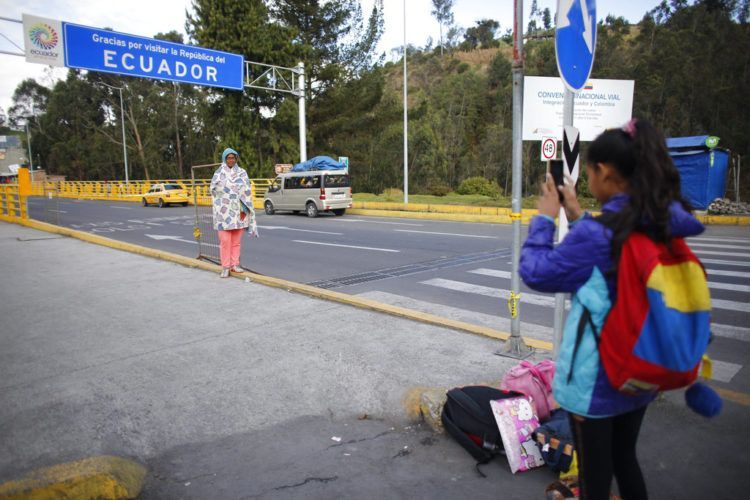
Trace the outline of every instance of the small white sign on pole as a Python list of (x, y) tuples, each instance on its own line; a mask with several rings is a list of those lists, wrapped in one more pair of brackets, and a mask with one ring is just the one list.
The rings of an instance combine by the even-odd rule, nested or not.
[[(634, 87), (634, 80), (590, 79), (582, 89), (574, 94), (574, 112), (573, 123), (580, 131), (580, 141), (591, 141), (606, 129), (620, 127), (632, 118)], [(550, 136), (561, 140), (563, 123), (563, 100), (565, 87), (560, 78), (548, 77), (525, 76), (524, 81), (522, 137), (524, 141), (534, 141)]]
[(553, 137), (543, 137), (541, 143), (541, 160), (544, 162), (553, 159), (557, 158), (557, 140)]

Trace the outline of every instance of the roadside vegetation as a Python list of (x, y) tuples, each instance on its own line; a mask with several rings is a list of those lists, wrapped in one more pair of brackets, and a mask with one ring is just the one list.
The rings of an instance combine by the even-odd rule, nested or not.
[[(227, 145), (240, 151), (240, 162), (252, 178), (272, 178), (274, 163), (295, 163), (300, 156), (296, 97), (250, 88), (241, 92), (69, 69), (67, 78), (52, 85), (27, 79), (18, 86), (6, 120), (0, 111), (0, 133), (20, 133), (29, 123), (35, 164), (71, 180), (115, 180), (124, 177), (119, 92), (105, 85), (122, 88), (130, 179), (189, 178), (191, 165), (213, 164)], [(355, 197), (368, 193), (387, 198), (388, 189), (403, 187), (403, 51), (400, 46), (380, 54), (375, 50), (383, 31), (383, 2), (375, 0), (367, 13), (358, 0), (311, 2), (304, 0), (193, 0), (186, 19), (187, 37), (175, 32), (154, 34), (158, 38), (241, 54), (248, 60), (290, 67), (303, 60), (306, 72), (308, 140), (307, 155), (348, 156)], [(468, 27), (454, 25), (450, 2), (440, 2), (435, 14), (435, 38), (407, 48), (409, 71), (409, 201), (421, 199), (508, 206), (511, 193), (512, 106), (511, 27), (486, 18)], [(635, 80), (633, 115), (653, 122), (668, 136), (717, 135), (721, 145), (746, 158), (750, 156), (750, 102), (745, 95), (750, 87), (750, 0), (651, 0), (655, 7), (634, 24), (611, 16), (599, 20), (593, 78)], [(553, 17), (547, 9), (538, 10), (534, 1), (525, 35), (525, 75), (557, 77)], [(535, 196), (544, 169), (537, 141), (523, 143), (523, 196)], [(741, 199), (750, 196), (750, 175), (741, 177)]]

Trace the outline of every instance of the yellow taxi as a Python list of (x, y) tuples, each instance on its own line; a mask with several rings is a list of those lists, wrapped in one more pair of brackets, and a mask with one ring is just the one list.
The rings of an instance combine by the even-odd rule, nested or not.
[(189, 201), (188, 194), (184, 187), (175, 183), (166, 183), (164, 184), (154, 184), (147, 192), (142, 195), (142, 204), (144, 207), (150, 204), (156, 204), (160, 207), (164, 207), (171, 204), (180, 204), (187, 207)]

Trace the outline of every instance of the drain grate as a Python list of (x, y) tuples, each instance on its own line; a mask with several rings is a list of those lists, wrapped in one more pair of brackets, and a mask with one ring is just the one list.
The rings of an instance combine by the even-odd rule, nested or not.
[(511, 256), (511, 249), (506, 248), (488, 252), (484, 252), (444, 258), (378, 270), (359, 273), (347, 276), (324, 280), (318, 280), (306, 284), (324, 289), (328, 289), (359, 284), (369, 282), (415, 274), (427, 271), (457, 267), (465, 264), (481, 262)]

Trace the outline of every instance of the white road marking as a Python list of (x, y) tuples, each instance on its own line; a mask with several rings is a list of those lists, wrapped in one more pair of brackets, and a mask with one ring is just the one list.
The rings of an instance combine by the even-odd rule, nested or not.
[(750, 252), (744, 253), (731, 252), (711, 251), (701, 250), (697, 249), (693, 251), (699, 255), (718, 255), (722, 256), (743, 257), (747, 258), (750, 257)]
[(497, 239), (497, 236), (492, 236), (474, 235), (454, 233), (436, 232), (426, 231), (408, 230), (396, 229), (395, 232), (400, 232), (413, 233), (424, 234), (437, 235), (450, 236), (463, 237), (474, 238), (493, 239)]
[(748, 342), (750, 342), (750, 328), (731, 325), (727, 325), (712, 323), (711, 326), (711, 331), (715, 336), (733, 339)]
[(710, 282), (709, 280), (708, 284), (709, 288), (719, 290), (726, 290), (742, 292), (750, 292), (750, 286), (744, 285), (732, 284), (726, 283)]
[[(438, 278), (419, 282), (422, 284), (448, 289), (461, 292), (474, 294), (497, 298), (506, 300), (510, 298), (510, 291), (501, 289), (457, 281)], [(555, 299), (551, 296), (538, 295), (530, 293), (521, 292), (521, 303), (538, 305), (548, 307), (554, 307)]]
[(750, 267), (750, 262), (746, 261), (736, 261), (716, 259), (700, 259), (701, 262), (705, 264), (712, 264), (733, 266), (744, 267)]
[(302, 240), (291, 240), (295, 242), (309, 244), (327, 246), (367, 250), (386, 252), (396, 253), (400, 253), (400, 250), (381, 248), (370, 247), (349, 245), (329, 243), (317, 242)]
[(746, 272), (736, 271), (731, 271), (711, 269), (707, 269), (707, 274), (710, 276), (726, 276), (742, 278), (750, 278), (750, 273)]
[[(507, 290), (502, 290), (498, 288), (489, 287), (458, 281), (436, 278), (419, 283), (449, 289), (456, 291), (494, 297), (508, 300), (510, 292)], [(711, 299), (711, 304), (713, 309), (721, 309), (742, 312), (750, 312), (750, 303), (721, 299)], [(539, 295), (528, 293), (522, 293), (521, 301), (537, 305), (554, 307), (554, 298), (550, 296)]]
[(712, 241), (725, 242), (729, 241), (744, 242), (750, 243), (750, 238), (730, 237), (723, 237), (725, 238), (717, 237), (697, 237), (695, 238), (689, 238), (688, 241), (689, 244), (694, 241)]
[[(396, 306), (419, 311), (450, 319), (509, 332), (511, 320), (498, 314), (487, 314), (451, 306), (419, 300), (413, 298), (381, 291), (369, 291), (357, 295), (357, 296)], [(545, 340), (552, 341), (553, 328), (546, 326), (525, 322), (522, 326), (522, 335)], [(498, 305), (498, 310), (505, 310), (502, 305)]]
[(729, 383), (742, 367), (742, 365), (733, 363), (720, 361), (716, 360), (712, 360), (712, 380), (716, 380), (725, 383)]
[(394, 222), (386, 221), (377, 221), (361, 219), (344, 218), (340, 218), (336, 220), (339, 222), (363, 222), (375, 224), (397, 225), (412, 226), (421, 227), (425, 224), (413, 223)]
[(138, 220), (128, 220), (128, 222), (132, 222), (137, 223), (151, 225), (159, 226), (163, 226), (163, 224), (159, 223), (150, 222)]
[(131, 210), (133, 209), (133, 207), (129, 207), (115, 206), (110, 206), (110, 208), (122, 209), (126, 209)]
[(47, 211), (51, 212), (62, 213), (68, 213), (67, 211), (57, 210), (48, 209)]
[(699, 243), (691, 242), (689, 246), (694, 247), (719, 248), (734, 249), (746, 249), (750, 248), (748, 245), (729, 245), (710, 243)]
[(198, 242), (196, 241), (182, 239), (182, 238), (178, 236), (163, 235), (159, 235), (143, 234), (150, 238), (154, 239), (158, 241), (163, 240), (168, 240), (184, 242), (185, 243), (198, 244)]
[[(716, 282), (708, 282), (709, 288), (720, 290), (726, 290), (742, 292), (750, 292), (750, 286)], [(507, 279), (511, 279), (511, 272), (499, 270), (481, 268), (469, 271), (468, 272), (470, 273)], [(739, 273), (725, 272), (724, 275), (731, 276), (736, 276), (737, 274), (750, 276), (750, 273)], [(710, 271), (709, 269), (709, 274), (715, 274)]]
[(511, 271), (505, 271), (492, 269), (480, 268), (475, 270), (467, 271), (470, 273), (489, 276), (507, 279), (511, 279)]
[(322, 231), (303, 229), (292, 228), (284, 226), (273, 226), (259, 225), (259, 227), (268, 230), (277, 230), (277, 229), (302, 232), (316, 233), (320, 234), (337, 235), (341, 235), (344, 233)]
[(711, 305), (713, 309), (722, 309), (735, 311), (742, 312), (750, 312), (750, 303), (712, 298), (711, 301)]

